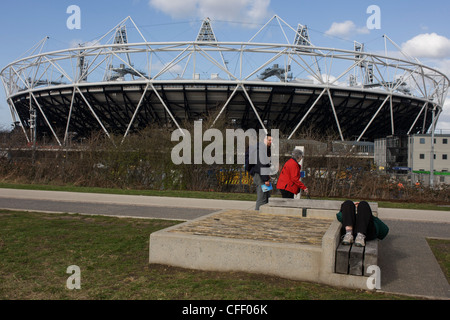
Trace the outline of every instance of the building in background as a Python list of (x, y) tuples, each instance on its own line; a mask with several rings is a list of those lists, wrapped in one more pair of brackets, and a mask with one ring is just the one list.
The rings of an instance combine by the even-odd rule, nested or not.
[[(408, 165), (411, 169), (411, 179), (416, 182), (428, 184), (432, 178), (435, 185), (444, 184), (450, 184), (450, 134), (435, 134), (432, 141), (432, 134), (417, 134), (409, 137), (408, 150)], [(433, 176), (429, 177), (432, 170)]]
[[(450, 184), (450, 134), (435, 134), (433, 140), (431, 134), (417, 134), (408, 136), (391, 136), (384, 138), (375, 140), (374, 161), (378, 169), (390, 174), (395, 178), (400, 178), (413, 184), (433, 185)], [(429, 175), (432, 171), (432, 176)]]
[(408, 161), (407, 157), (408, 153), (408, 138), (405, 134), (400, 136), (389, 136), (385, 138), (376, 139), (374, 142), (374, 161), (377, 166), (379, 170), (384, 170), (390, 173), (406, 174), (410, 169), (408, 165)]

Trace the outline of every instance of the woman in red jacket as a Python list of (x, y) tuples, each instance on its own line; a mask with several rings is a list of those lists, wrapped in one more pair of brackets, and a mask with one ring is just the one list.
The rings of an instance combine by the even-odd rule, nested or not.
[(292, 153), (292, 158), (287, 161), (283, 167), (281, 171), (280, 175), (278, 179), (277, 186), (281, 193), (283, 198), (294, 198), (294, 194), (295, 195), (299, 193), (300, 189), (308, 193), (307, 187), (300, 181), (300, 177), (301, 167), (299, 163), (303, 157), (303, 151), (296, 149)]

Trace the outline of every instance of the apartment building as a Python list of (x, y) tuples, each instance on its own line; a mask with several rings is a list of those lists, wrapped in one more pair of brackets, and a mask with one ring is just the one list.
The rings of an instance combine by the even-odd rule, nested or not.
[(388, 172), (405, 171), (409, 171), (408, 164), (408, 136), (389, 136), (385, 138), (377, 139), (374, 142), (374, 161), (380, 170), (384, 170)]
[[(433, 142), (433, 152), (432, 149), (432, 138), (431, 134), (417, 134), (408, 137), (408, 167), (411, 168), (412, 178), (417, 181), (428, 183), (430, 179), (430, 171), (433, 167), (434, 178), (433, 180), (435, 184), (441, 184), (443, 183), (450, 184), (450, 134), (435, 134)], [(433, 160), (431, 158), (433, 154)]]

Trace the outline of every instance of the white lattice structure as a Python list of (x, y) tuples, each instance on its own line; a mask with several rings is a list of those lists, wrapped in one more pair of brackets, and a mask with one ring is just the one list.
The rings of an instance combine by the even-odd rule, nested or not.
[[(235, 126), (250, 128), (279, 128), (281, 137), (292, 138), (305, 126), (313, 126), (318, 132), (335, 131), (342, 140), (371, 140), (393, 134), (426, 133), (442, 111), (450, 80), (442, 73), (406, 56), (402, 59), (365, 52), (362, 44), (355, 43), (354, 50), (333, 49), (314, 45), (310, 42), (307, 27), (300, 25), (295, 29), (275, 15), (247, 42), (220, 42), (215, 36), (209, 19), (204, 20), (196, 39), (192, 41), (160, 42), (148, 42), (131, 18), (126, 18), (97, 41), (74, 48), (50, 52), (41, 52), (45, 39), (34, 48), (30, 55), (8, 64), (0, 73), (13, 120), (21, 128), (30, 142), (43, 133), (50, 134), (59, 145), (63, 145), (73, 136), (88, 136), (91, 132), (100, 130), (109, 136), (113, 133), (125, 137), (131, 132), (157, 123), (179, 128), (184, 120), (191, 121), (211, 115), (218, 119), (223, 117)], [(278, 23), (282, 36), (279, 43), (257, 42), (259, 35), (271, 23)], [(131, 42), (131, 29), (139, 41)]]

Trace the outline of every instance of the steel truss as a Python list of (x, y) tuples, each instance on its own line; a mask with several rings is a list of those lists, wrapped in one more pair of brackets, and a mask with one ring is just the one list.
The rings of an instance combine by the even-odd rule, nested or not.
[[(248, 42), (219, 42), (214, 35), (209, 18), (204, 21), (196, 41), (180, 42), (148, 42), (130, 17), (126, 18), (96, 42), (78, 47), (45, 53), (41, 52), (45, 39), (33, 49), (30, 55), (6, 66), (0, 73), (14, 122), (21, 127), (29, 143), (45, 132), (54, 137), (56, 143), (62, 146), (74, 136), (85, 137), (94, 131), (102, 130), (107, 136), (118, 133), (124, 140), (129, 133), (157, 123), (181, 129), (184, 121), (191, 121), (215, 114), (215, 122), (223, 117), (239, 127), (248, 128), (279, 129), (281, 135), (290, 139), (296, 135), (302, 127), (313, 127), (318, 133), (335, 132), (343, 140), (370, 140), (387, 135), (425, 133), (439, 118), (449, 86), (449, 79), (442, 73), (407, 57), (400, 59), (364, 52), (359, 46), (352, 50), (333, 49), (315, 46), (310, 42), (306, 27), (300, 25), (294, 29), (277, 16), (273, 16)], [(286, 43), (255, 42), (263, 29), (273, 22), (278, 22)], [(130, 43), (130, 26), (136, 31), (141, 41)]]

